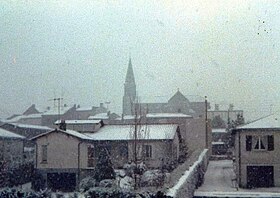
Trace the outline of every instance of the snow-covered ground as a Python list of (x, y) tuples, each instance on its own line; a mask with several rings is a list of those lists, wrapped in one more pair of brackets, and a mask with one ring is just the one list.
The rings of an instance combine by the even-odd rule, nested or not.
[(220, 197), (280, 197), (280, 188), (276, 187), (272, 188), (262, 188), (248, 189), (236, 188), (236, 183), (232, 179), (236, 178), (235, 174), (233, 170), (233, 164), (231, 160), (219, 160), (215, 161), (210, 161), (208, 167), (203, 185), (196, 190), (194, 195), (197, 196)]

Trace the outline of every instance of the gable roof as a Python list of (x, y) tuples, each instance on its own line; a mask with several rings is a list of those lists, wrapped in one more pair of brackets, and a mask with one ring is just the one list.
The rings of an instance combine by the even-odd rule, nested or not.
[(41, 113), (36, 109), (35, 104), (32, 104), (27, 110), (23, 112), (23, 116), (24, 115), (36, 114)]
[(248, 124), (246, 124), (242, 126), (237, 127), (235, 130), (239, 130), (254, 129), (280, 129), (280, 113), (276, 113), (271, 115), (270, 115), (259, 119), (255, 121)]
[(0, 128), (0, 140), (1, 138), (8, 139), (25, 139), (25, 137), (9, 131), (4, 129)]
[(50, 134), (54, 132), (58, 132), (61, 133), (75, 137), (79, 139), (86, 140), (92, 140), (94, 139), (88, 136), (83, 133), (82, 133), (72, 130), (67, 129), (66, 131), (60, 129), (56, 129), (51, 131), (50, 131), (39, 135), (32, 138), (30, 139), (33, 140), (34, 140)]
[[(156, 124), (152, 125), (147, 125), (137, 126), (140, 128), (137, 130), (138, 134), (138, 140), (170, 140), (174, 139), (177, 129), (178, 125), (174, 124)], [(134, 140), (134, 130), (135, 126), (133, 125), (106, 125), (97, 132), (95, 133), (86, 133), (87, 136), (89, 136), (95, 140), (106, 140), (110, 141), (117, 140)]]
[(189, 101), (179, 90), (168, 100), (168, 104), (169, 103), (174, 100), (176, 101), (180, 100), (178, 101), (184, 101), (189, 102)]

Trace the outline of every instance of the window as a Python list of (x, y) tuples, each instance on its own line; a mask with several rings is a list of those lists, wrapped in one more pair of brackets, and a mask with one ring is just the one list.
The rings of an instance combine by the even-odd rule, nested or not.
[(250, 150), (259, 151), (273, 151), (274, 149), (274, 140), (273, 135), (259, 136), (252, 136), (248, 135), (247, 137), (246, 135), (246, 151), (252, 151)]
[(42, 145), (41, 150), (42, 148), (42, 154), (41, 152), (42, 156), (42, 163), (47, 163), (47, 145)]
[(267, 148), (264, 146), (264, 142), (263, 137), (259, 136), (260, 137), (255, 137), (256, 140), (255, 141), (254, 146), (254, 150), (264, 150)]
[(144, 154), (143, 152), (145, 158), (151, 158), (152, 156), (152, 146), (150, 145), (145, 145), (143, 146), (143, 150)]
[(95, 154), (95, 150), (93, 146), (91, 145), (89, 145), (88, 148), (88, 167), (93, 167), (94, 165)]

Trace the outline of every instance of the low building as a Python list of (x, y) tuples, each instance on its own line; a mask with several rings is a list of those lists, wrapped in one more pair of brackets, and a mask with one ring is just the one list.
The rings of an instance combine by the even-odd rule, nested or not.
[[(65, 130), (56, 129), (46, 133), (37, 136), (31, 139), (36, 142), (36, 160), (35, 167), (43, 176), (46, 182), (46, 186), (55, 190), (66, 190), (71, 191), (77, 188), (79, 181), (92, 173), (97, 162), (99, 153), (105, 147), (110, 155), (115, 168), (119, 168), (129, 161), (134, 159), (133, 150), (134, 146), (134, 126), (130, 125), (108, 125), (101, 128), (98, 132), (92, 133), (81, 133), (71, 130)], [(176, 163), (179, 155), (179, 130), (178, 125), (156, 125), (138, 126), (137, 132), (137, 157), (139, 161), (144, 161), (148, 167), (157, 168), (168, 163)]]
[[(97, 131), (104, 125), (102, 120), (66, 120), (63, 122), (65, 122), (67, 129), (68, 129), (80, 132), (95, 132)], [(61, 123), (61, 121), (59, 120), (55, 122), (55, 125), (60, 125)]]
[(240, 187), (248, 188), (263, 187), (280, 187), (280, 160), (279, 156), (280, 150), (280, 118), (279, 114), (275, 114), (260, 119), (251, 123), (238, 127), (232, 131), (235, 136), (235, 155), (236, 159), (235, 161), (236, 169), (237, 181)]
[(228, 152), (229, 134), (227, 130), (228, 129), (222, 128), (213, 128), (212, 131), (212, 155), (224, 155)]
[(0, 162), (4, 162), (6, 164), (7, 168), (13, 168), (17, 167), (22, 164), (23, 160), (24, 144), (25, 137), (22, 136), (11, 132), (4, 129), (0, 128)]

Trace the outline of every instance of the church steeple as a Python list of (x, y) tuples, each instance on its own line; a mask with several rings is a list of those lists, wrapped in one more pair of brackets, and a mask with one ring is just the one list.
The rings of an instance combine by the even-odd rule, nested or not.
[(130, 57), (126, 76), (124, 86), (123, 106), (123, 114), (126, 115), (131, 115), (133, 111), (133, 109), (132, 108), (136, 98), (136, 86), (133, 69), (131, 59), (131, 57)]
[(135, 84), (135, 80), (133, 70), (131, 61), (131, 57), (130, 56), (129, 61), (128, 67), (127, 71), (125, 83), (127, 84), (130, 83), (128, 84), (132, 83), (130, 84)]

